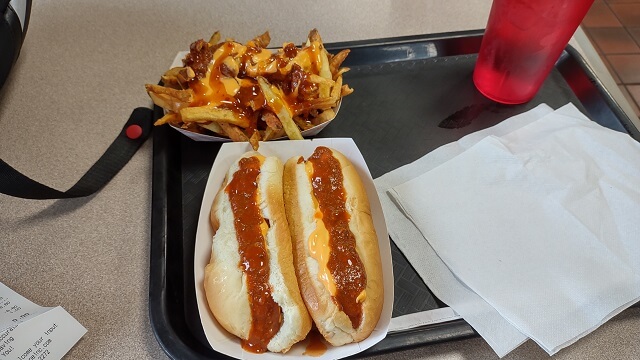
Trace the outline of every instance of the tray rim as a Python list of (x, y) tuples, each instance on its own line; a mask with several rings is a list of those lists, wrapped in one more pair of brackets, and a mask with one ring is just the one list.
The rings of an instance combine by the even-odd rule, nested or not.
[[(169, 233), (181, 233), (181, 229), (169, 228), (169, 200), (170, 195), (167, 191), (168, 174), (165, 170), (170, 156), (177, 156), (166, 150), (169, 136), (166, 132), (172, 130), (162, 127), (154, 131), (153, 151), (151, 229), (149, 290), (149, 320), (156, 339), (167, 355), (173, 359), (191, 358), (208, 359), (189, 347), (172, 329), (170, 322), (165, 313), (166, 307), (166, 242)], [(400, 351), (445, 341), (460, 340), (478, 336), (474, 329), (462, 319), (427, 325), (403, 331), (390, 333), (382, 341), (358, 355), (365, 356)], [(473, 30), (361, 40), (330, 43), (325, 45), (328, 50), (347, 48), (351, 49), (425, 42), (447, 41), (459, 38), (472, 38), (481, 39), (485, 31), (481, 30)], [(626, 129), (632, 137), (640, 141), (640, 133), (631, 119), (622, 109), (580, 53), (568, 44), (558, 62), (567, 57), (572, 58), (593, 85), (606, 103), (607, 107)], [(155, 116), (161, 116), (161, 109), (156, 106), (154, 110)], [(216, 353), (217, 356), (228, 358), (222, 354)], [(154, 272), (161, 275), (154, 276)]]

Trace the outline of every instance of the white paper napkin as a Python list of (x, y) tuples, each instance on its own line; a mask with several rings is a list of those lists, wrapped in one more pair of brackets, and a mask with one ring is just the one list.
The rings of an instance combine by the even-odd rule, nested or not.
[(509, 322), (551, 354), (572, 343), (640, 299), (640, 177), (640, 145), (627, 135), (604, 128), (589, 120), (570, 104), (514, 131), (497, 136), (475, 137), (481, 139), (454, 158), (388, 191), (455, 276), (490, 305)]
[(435, 252), (420, 232), (392, 201), (387, 193), (388, 189), (412, 179), (458, 155), (488, 135), (503, 135), (531, 123), (554, 110), (548, 106), (543, 104), (531, 110), (508, 119), (495, 126), (466, 136), (456, 142), (445, 145), (410, 164), (403, 166), (374, 180), (384, 212), (390, 236), (432, 292), (461, 316), (486, 340), (498, 356), (502, 357), (526, 341), (527, 337), (502, 317), (492, 306), (457, 279)]

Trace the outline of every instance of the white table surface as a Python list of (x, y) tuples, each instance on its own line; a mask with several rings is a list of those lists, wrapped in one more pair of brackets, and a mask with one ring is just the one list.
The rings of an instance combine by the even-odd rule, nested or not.
[[(300, 43), (312, 27), (318, 28), (325, 42), (332, 42), (484, 28), (490, 5), (489, 0), (355, 1), (301, 1), (287, 0), (276, 2), (238, 1), (160, 1), (36, 0), (33, 5), (30, 27), (19, 61), (0, 94), (0, 158), (30, 177), (62, 190), (71, 187), (100, 156), (116, 136), (133, 108), (152, 105), (144, 89), (144, 83), (156, 83), (177, 52), (185, 49), (194, 39), (207, 38), (216, 29), (243, 42), (269, 29), (274, 45), (290, 40)], [(149, 322), (148, 297), (152, 141), (148, 141), (117, 176), (98, 194), (83, 199), (51, 201), (21, 200), (0, 194), (0, 281), (38, 304), (45, 306), (61, 305), (87, 328), (88, 332), (68, 354), (67, 359), (162, 359), (167, 357), (155, 339)], [(554, 357), (561, 359), (612, 358), (632, 358), (640, 355), (640, 309), (634, 307)], [(417, 348), (394, 354), (373, 357), (377, 359), (493, 359), (497, 357), (480, 337)], [(527, 342), (505, 358), (510, 359), (541, 359), (549, 357), (533, 343)]]

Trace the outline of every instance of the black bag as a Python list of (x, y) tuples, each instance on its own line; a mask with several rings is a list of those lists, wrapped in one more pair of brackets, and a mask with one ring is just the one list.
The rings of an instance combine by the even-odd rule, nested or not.
[(27, 31), (30, 17), (31, 4), (31, 0), (0, 0), (0, 87), (1, 89), (8, 76), (13, 65), (16, 61), (20, 52), (21, 47)]

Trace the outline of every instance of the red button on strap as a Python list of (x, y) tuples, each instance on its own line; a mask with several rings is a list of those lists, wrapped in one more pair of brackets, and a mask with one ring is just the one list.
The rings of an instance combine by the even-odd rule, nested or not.
[(134, 140), (138, 138), (142, 135), (142, 128), (138, 125), (133, 124), (135, 125), (131, 125), (126, 128), (126, 136), (130, 139)]

